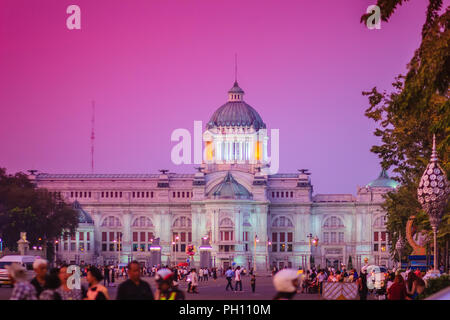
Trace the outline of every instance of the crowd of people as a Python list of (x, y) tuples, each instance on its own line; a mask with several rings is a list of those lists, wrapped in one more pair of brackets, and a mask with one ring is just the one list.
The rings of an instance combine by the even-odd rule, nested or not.
[[(375, 277), (375, 270), (370, 270), (366, 267), (362, 268), (359, 274), (355, 268), (346, 271), (345, 267), (338, 271), (330, 267), (325, 269), (315, 269), (304, 271), (300, 269), (298, 271), (300, 278), (300, 293), (314, 293), (323, 294), (323, 283), (330, 282), (356, 283), (360, 300), (366, 300), (370, 294), (373, 294), (375, 299), (380, 300), (413, 300), (418, 299), (419, 295), (424, 291), (426, 284), (423, 278), (426, 274), (418, 269), (413, 270), (410, 268), (403, 272), (392, 270), (388, 270)], [(374, 284), (368, 286), (368, 282)]]
[[(10, 300), (107, 300), (111, 299), (108, 289), (110, 282), (113, 283), (117, 271), (121, 277), (123, 272), (107, 266), (100, 268), (94, 266), (88, 266), (80, 270), (81, 276), (85, 276), (88, 286), (81, 285), (81, 281), (76, 286), (77, 280), (69, 279), (76, 274), (67, 271), (69, 266), (64, 264), (50, 269), (47, 261), (43, 259), (36, 259), (33, 264), (35, 276), (29, 282), (26, 269), (19, 264), (13, 263), (7, 267), (10, 280), (14, 287), (11, 295)], [(180, 300), (184, 299), (184, 293), (177, 288), (177, 274), (167, 268), (161, 268), (155, 271), (155, 280), (158, 286), (154, 294), (149, 283), (142, 279), (143, 271), (141, 265), (136, 261), (132, 261), (124, 269), (126, 279), (118, 285), (116, 300)]]
[[(99, 267), (90, 265), (81, 268), (78, 283), (74, 277), (73, 269), (68, 270), (69, 266), (64, 264), (50, 269), (47, 261), (43, 259), (37, 259), (33, 264), (34, 276), (29, 282), (26, 269), (19, 264), (14, 263), (8, 266), (9, 276), (14, 287), (10, 300), (111, 300), (108, 287), (115, 286), (116, 279), (123, 278), (117, 289), (116, 300), (185, 300), (185, 292), (179, 289), (179, 284), (184, 282), (187, 288), (186, 293), (198, 294), (199, 282), (217, 281), (218, 276), (223, 276), (226, 280), (225, 291), (243, 292), (242, 278), (248, 275), (250, 279), (251, 292), (255, 294), (256, 286), (256, 276), (251, 268), (249, 272), (240, 266), (230, 267), (226, 269), (208, 268), (190, 268), (186, 266), (179, 266), (175, 267), (161, 266), (144, 267), (136, 260), (123, 267), (105, 266)], [(281, 270), (274, 268), (272, 272), (273, 283), (277, 293), (274, 299), (291, 299), (297, 293), (323, 294), (324, 283), (329, 282), (356, 283), (360, 300), (367, 300), (369, 295), (373, 294), (379, 300), (416, 300), (426, 287), (425, 274), (419, 270), (408, 269), (405, 272), (390, 270), (378, 275), (378, 282), (375, 286), (374, 270), (364, 266), (359, 273), (352, 267), (349, 271), (343, 266), (340, 271), (331, 268), (304, 270), (300, 268), (297, 270), (285, 268)], [(141, 278), (143, 276), (154, 277), (157, 287), (154, 294), (149, 283)], [(81, 277), (87, 280), (87, 285), (81, 285)]]

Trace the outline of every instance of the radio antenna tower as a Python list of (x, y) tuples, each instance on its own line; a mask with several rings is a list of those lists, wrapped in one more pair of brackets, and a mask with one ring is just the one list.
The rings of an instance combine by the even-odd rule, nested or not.
[(94, 151), (95, 133), (94, 129), (95, 127), (95, 101), (92, 101), (92, 111), (91, 130), (91, 173), (94, 173)]

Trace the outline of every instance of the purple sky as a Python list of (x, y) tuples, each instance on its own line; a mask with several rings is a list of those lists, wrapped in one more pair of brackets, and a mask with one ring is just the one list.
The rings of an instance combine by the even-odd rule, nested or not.
[[(190, 165), (175, 166), (170, 161), (171, 133), (175, 128), (186, 128), (193, 132), (193, 120), (202, 120), (204, 126), (214, 111), (226, 101), (227, 92), (234, 82), (234, 54), (238, 54), (238, 82), (246, 92), (245, 100), (258, 111), (268, 127), (280, 129), (280, 172), (295, 172), (299, 168), (310, 168), (315, 193), (356, 193), (356, 185), (363, 185), (376, 178), (380, 170), (377, 157), (368, 150), (378, 140), (372, 135), (374, 124), (363, 116), (368, 102), (360, 93), (375, 86), (388, 90), (395, 75), (405, 72), (406, 66), (419, 44), (421, 27), (425, 18), (426, 0), (411, 1), (399, 8), (389, 23), (382, 23), (381, 30), (370, 30), (358, 21), (373, 0), (308, 0), (94, 0), (0, 0), (0, 165), (12, 172), (34, 168), (49, 173), (90, 173), (91, 100), (96, 100), (96, 120), (95, 171), (99, 173), (153, 173), (162, 168), (178, 172), (193, 172)], [(66, 7), (74, 3), (81, 7), (82, 31), (66, 29)]]

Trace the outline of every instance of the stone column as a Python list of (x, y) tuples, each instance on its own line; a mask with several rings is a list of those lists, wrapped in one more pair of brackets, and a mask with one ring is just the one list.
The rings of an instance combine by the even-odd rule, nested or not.
[(121, 241), (122, 251), (120, 255), (121, 262), (127, 263), (132, 252), (131, 243), (131, 231), (132, 215), (131, 211), (126, 210), (123, 214), (123, 220), (122, 239)]

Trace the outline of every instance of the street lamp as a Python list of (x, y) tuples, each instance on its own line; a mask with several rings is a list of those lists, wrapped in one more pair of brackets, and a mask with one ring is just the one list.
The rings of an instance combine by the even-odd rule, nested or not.
[(421, 178), (419, 186), (417, 190), (418, 199), (424, 211), (429, 215), (434, 237), (434, 273), (438, 273), (437, 240), (437, 232), (450, 192), (450, 186), (445, 172), (439, 164), (436, 149), (435, 135), (433, 135), (433, 144), (431, 158)]

